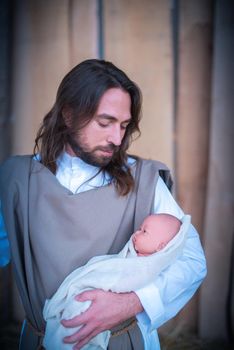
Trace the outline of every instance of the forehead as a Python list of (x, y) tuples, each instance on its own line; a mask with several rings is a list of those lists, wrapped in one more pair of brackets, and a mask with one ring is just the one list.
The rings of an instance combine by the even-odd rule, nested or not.
[(129, 93), (119, 88), (111, 88), (106, 91), (102, 96), (99, 103), (97, 110), (95, 114), (97, 116), (101, 115), (105, 115), (116, 118), (124, 119), (130, 119), (131, 117), (131, 99)]
[(147, 217), (146, 217), (142, 224), (142, 225), (144, 228), (149, 227), (155, 227), (158, 223), (159, 222), (158, 217), (152, 215)]

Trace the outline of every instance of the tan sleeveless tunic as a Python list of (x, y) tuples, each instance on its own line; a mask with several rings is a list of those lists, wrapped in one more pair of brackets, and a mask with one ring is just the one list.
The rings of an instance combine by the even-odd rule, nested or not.
[(16, 280), (27, 317), (34, 327), (39, 330), (45, 329), (42, 310), (46, 298), (50, 298), (67, 275), (76, 268), (85, 264), (92, 256), (118, 253), (123, 247), (132, 233), (152, 210), (156, 183), (159, 174), (169, 181), (169, 172), (164, 164), (154, 161), (138, 159), (131, 169), (135, 180), (135, 188), (131, 193), (123, 197), (118, 195), (113, 184), (76, 194), (62, 186), (50, 171), (30, 156), (16, 156), (8, 159), (0, 169), (0, 196), (2, 203), (3, 215), (11, 246), (12, 258)]

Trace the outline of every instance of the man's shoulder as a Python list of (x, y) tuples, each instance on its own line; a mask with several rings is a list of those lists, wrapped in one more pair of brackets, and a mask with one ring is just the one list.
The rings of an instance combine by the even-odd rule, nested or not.
[(2, 165), (4, 165), (19, 163), (19, 164), (24, 163), (30, 162), (33, 156), (31, 155), (13, 155), (9, 157), (4, 160), (1, 164)]
[(30, 155), (13, 155), (15, 156), (11, 156), (2, 162), (0, 166), (0, 172), (3, 173), (1, 172), (11, 173), (12, 171), (17, 172), (21, 170), (19, 169), (28, 169), (31, 163), (32, 157), (34, 156)]
[(158, 160), (148, 159), (133, 155), (129, 155), (128, 158), (128, 164), (131, 165), (135, 164), (140, 163), (145, 167), (150, 167), (156, 170), (164, 170), (169, 171), (169, 169), (166, 164)]
[[(135, 156), (130, 156), (132, 164), (134, 164), (139, 170), (141, 175), (140, 176), (146, 179), (153, 178), (159, 176), (161, 177), (167, 186), (170, 191), (172, 190), (173, 183), (169, 168), (168, 169), (167, 165), (162, 162), (157, 160), (147, 159)], [(151, 183), (150, 179), (147, 183)]]

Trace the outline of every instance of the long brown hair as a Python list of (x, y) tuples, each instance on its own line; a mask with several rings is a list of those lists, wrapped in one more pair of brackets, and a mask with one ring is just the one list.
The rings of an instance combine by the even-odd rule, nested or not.
[(55, 174), (57, 169), (56, 160), (68, 142), (69, 130), (64, 120), (64, 109), (71, 109), (72, 125), (74, 132), (82, 129), (93, 117), (97, 109), (101, 98), (106, 91), (111, 88), (120, 88), (129, 93), (131, 100), (131, 120), (127, 128), (120, 147), (108, 165), (101, 168), (110, 174), (113, 180), (117, 190), (120, 195), (126, 195), (134, 188), (134, 181), (127, 163), (127, 151), (135, 133), (140, 134), (139, 125), (141, 114), (141, 107), (142, 103), (141, 92), (138, 86), (132, 81), (128, 77), (125, 73), (110, 62), (94, 59), (90, 59), (80, 63), (71, 70), (63, 79), (58, 89), (55, 103), (51, 110), (45, 116), (36, 136), (34, 150), (34, 155), (38, 153), (40, 154), (42, 164), (47, 167)]

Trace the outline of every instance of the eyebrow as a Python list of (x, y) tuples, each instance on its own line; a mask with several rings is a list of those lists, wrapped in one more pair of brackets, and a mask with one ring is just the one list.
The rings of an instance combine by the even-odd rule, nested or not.
[[(96, 116), (96, 118), (101, 119), (106, 119), (112, 121), (117, 121), (119, 120), (115, 117), (107, 114), (100, 114)], [(129, 118), (121, 122), (121, 124), (125, 123), (129, 123), (130, 122), (132, 118), (130, 116)]]

